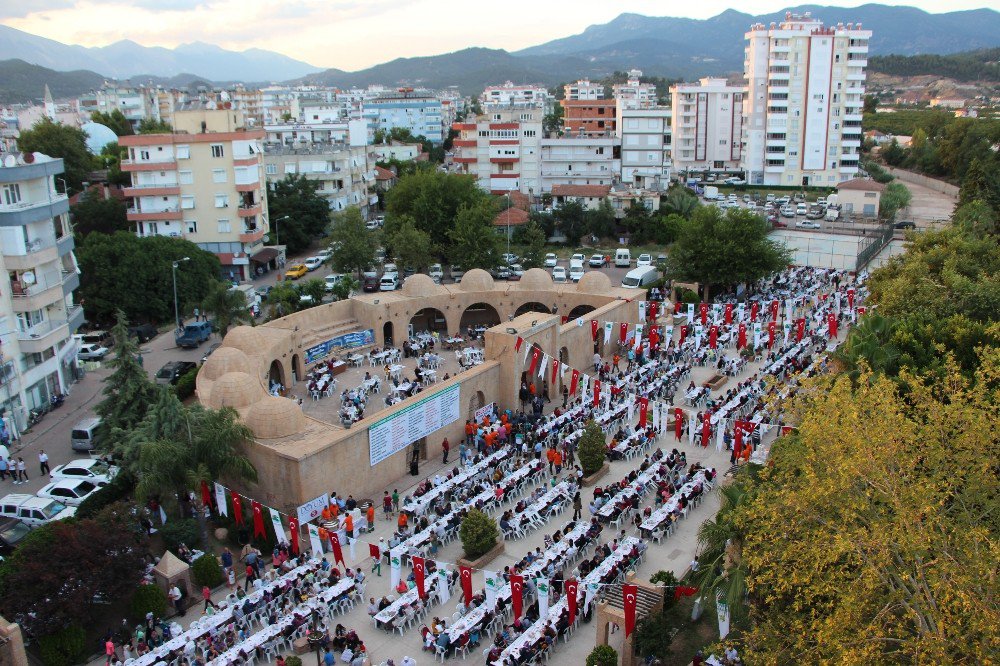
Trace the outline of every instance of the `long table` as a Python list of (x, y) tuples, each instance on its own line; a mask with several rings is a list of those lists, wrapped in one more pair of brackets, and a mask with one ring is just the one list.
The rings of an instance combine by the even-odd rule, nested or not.
[(507, 451), (502, 449), (495, 452), (469, 469), (438, 486), (432, 488), (422, 495), (413, 499), (402, 507), (402, 510), (415, 515), (422, 515), (433, 501), (453, 489), (478, 476), (508, 455)]

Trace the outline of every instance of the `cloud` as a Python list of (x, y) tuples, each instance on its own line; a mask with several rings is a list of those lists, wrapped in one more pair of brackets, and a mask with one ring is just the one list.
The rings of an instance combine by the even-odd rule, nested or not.
[(21, 18), (33, 14), (49, 11), (66, 9), (72, 7), (76, 4), (76, 0), (33, 0), (29, 2), (22, 0), (7, 0), (0, 3), (0, 19), (15, 18)]

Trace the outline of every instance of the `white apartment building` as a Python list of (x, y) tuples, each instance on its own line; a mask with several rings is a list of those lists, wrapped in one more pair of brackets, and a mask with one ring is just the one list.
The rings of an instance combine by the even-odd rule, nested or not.
[(375, 128), (386, 131), (396, 128), (409, 130), (413, 136), (422, 136), (434, 143), (442, 143), (446, 135), (441, 100), (431, 94), (414, 92), (403, 88), (399, 93), (388, 93), (365, 101), (362, 108), (362, 117), (371, 121)]
[(637, 107), (630, 103), (619, 100), (617, 105), (616, 132), (621, 142), (621, 181), (628, 186), (651, 190), (664, 190), (668, 187), (671, 171), (671, 107)]
[(132, 184), (123, 192), (133, 200), (126, 214), (139, 236), (164, 235), (184, 238), (217, 255), (222, 263), (222, 277), (249, 280), (255, 269), (254, 256), (263, 249), (263, 240), (269, 228), (262, 159), (264, 129), (247, 129), (241, 112), (233, 109), (191, 109), (175, 112), (171, 120), (174, 132), (170, 134), (150, 134), (120, 137), (119, 144), (128, 149), (128, 159), (122, 161), (122, 170), (131, 174)]
[(510, 81), (506, 81), (503, 85), (487, 86), (480, 98), (484, 110), (514, 106), (518, 107), (542, 105), (545, 113), (551, 113), (554, 107), (555, 100), (545, 87), (534, 85), (516, 85)]
[(604, 86), (600, 84), (591, 82), (587, 79), (581, 79), (576, 82), (564, 85), (564, 98), (571, 101), (604, 99), (605, 95)]
[(8, 276), (0, 293), (0, 409), (7, 425), (19, 430), (25, 428), (28, 411), (48, 404), (51, 395), (67, 392), (74, 379), (78, 346), (73, 335), (84, 320), (83, 308), (74, 303), (74, 291), (79, 285), (79, 273), (74, 253), (74, 239), (69, 221), (67, 196), (56, 192), (55, 181), (64, 170), (63, 161), (37, 153), (1, 153), (0, 158), (0, 269)]
[(318, 183), (317, 193), (324, 197), (332, 211), (340, 211), (356, 205), (367, 218), (369, 206), (377, 204), (377, 197), (374, 193), (376, 155), (366, 146), (351, 146), (345, 143), (323, 144), (317, 143), (309, 145), (266, 145), (264, 156), (264, 170), (268, 183), (277, 182), (292, 174), (299, 174)]
[(726, 172), (739, 172), (742, 155), (742, 121), (744, 86), (729, 86), (724, 79), (703, 78), (696, 84), (678, 84), (670, 88), (672, 104), (672, 166), (676, 172), (687, 172), (695, 170)]
[(540, 144), (541, 154), (540, 170), (541, 182), (541, 192), (552, 192), (556, 185), (586, 186), (591, 185), (609, 186), (619, 178), (621, 167), (621, 148), (620, 139), (616, 137), (555, 137), (542, 139)]
[(657, 106), (656, 88), (654, 84), (640, 82), (642, 71), (637, 69), (628, 71), (628, 78), (626, 83), (613, 85), (613, 97), (617, 100), (642, 108)]
[(744, 162), (749, 184), (827, 186), (854, 178), (857, 172), (862, 135), (861, 126), (869, 41), (873, 32), (851, 23), (827, 27), (807, 13), (800, 16), (789, 13), (781, 24), (755, 25), (746, 33), (747, 44), (745, 64), (748, 92), (744, 100)]
[[(423, 145), (418, 143), (405, 143), (393, 141), (389, 143), (372, 145), (370, 149), (376, 160), (381, 161), (397, 160), (402, 161), (413, 161), (421, 159)], [(427, 159), (426, 154), (422, 159)]]
[(453, 162), (456, 172), (475, 175), (479, 186), (484, 190), (500, 195), (516, 190), (529, 195), (541, 193), (540, 169), (543, 109), (539, 106), (519, 108), (495, 109), (480, 115), (472, 122), (455, 123), (453, 127), (459, 134), (453, 141)]

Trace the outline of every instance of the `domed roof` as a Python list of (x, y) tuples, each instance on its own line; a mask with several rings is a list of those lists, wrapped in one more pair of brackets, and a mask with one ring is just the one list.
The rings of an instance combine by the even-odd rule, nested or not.
[(553, 282), (549, 273), (541, 268), (533, 268), (526, 271), (519, 282), (519, 288), (523, 290), (548, 290), (553, 288)]
[(605, 273), (598, 271), (589, 271), (583, 275), (577, 285), (577, 291), (595, 294), (607, 293), (611, 288), (611, 283), (609, 278)]
[(85, 143), (88, 151), (92, 154), (96, 155), (100, 153), (103, 147), (109, 143), (118, 143), (118, 138), (114, 131), (102, 124), (94, 122), (87, 122), (80, 126), (87, 136)]
[(259, 382), (250, 377), (246, 372), (230, 372), (221, 376), (212, 384), (208, 401), (209, 406), (216, 408), (228, 407), (241, 408), (249, 406), (258, 400), (265, 394)]
[(202, 367), (199, 374), (210, 380), (215, 380), (227, 373), (236, 372), (249, 372), (250, 362), (246, 354), (241, 350), (235, 347), (222, 346), (212, 353)]
[(426, 296), (437, 293), (441, 289), (440, 286), (435, 284), (429, 276), (425, 274), (418, 273), (406, 278), (402, 288), (403, 294), (413, 297)]
[(289, 436), (301, 430), (304, 422), (304, 416), (300, 407), (295, 401), (285, 398), (267, 395), (250, 407), (244, 420), (258, 438), (265, 439), (273, 439)]
[(459, 285), (463, 291), (488, 291), (494, 289), (494, 281), (491, 275), (487, 271), (480, 269), (473, 269), (465, 273)]
[(234, 347), (244, 352), (249, 355), (255, 355), (261, 352), (265, 346), (265, 342), (263, 336), (251, 326), (239, 326), (230, 330), (225, 337), (223, 342), (223, 346)]

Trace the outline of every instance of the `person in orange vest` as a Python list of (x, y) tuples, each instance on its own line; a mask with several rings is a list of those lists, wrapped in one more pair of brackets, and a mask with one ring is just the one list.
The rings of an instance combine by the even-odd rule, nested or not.
[(408, 515), (404, 512), (400, 512), (397, 524), (400, 531), (405, 531), (407, 527), (408, 521)]
[(471, 420), (467, 420), (465, 425), (466, 445), (472, 446), (474, 442), (474, 436), (476, 432), (476, 426)]
[(374, 530), (375, 510), (374, 503), (372, 503), (367, 510), (367, 514), (368, 530), (370, 532)]
[(547, 457), (550, 475), (553, 474), (554, 462), (556, 453), (555, 448), (549, 447), (546, 452), (546, 457)]
[(618, 371), (621, 369), (619, 368), (621, 357), (617, 354), (616, 353), (613, 357), (613, 364), (616, 371)]
[(349, 513), (345, 513), (345, 529), (346, 533), (349, 538), (354, 538), (354, 529), (353, 516)]
[(552, 450), (554, 454), (553, 457), (552, 462), (555, 468), (555, 474), (557, 475), (561, 473), (562, 465), (563, 462), (561, 453), (557, 449), (553, 448)]
[(323, 523), (332, 521), (332, 516), (329, 505), (322, 510), (321, 515)]
[(339, 504), (334, 499), (330, 505), (330, 514), (332, 519), (336, 519), (339, 515)]

